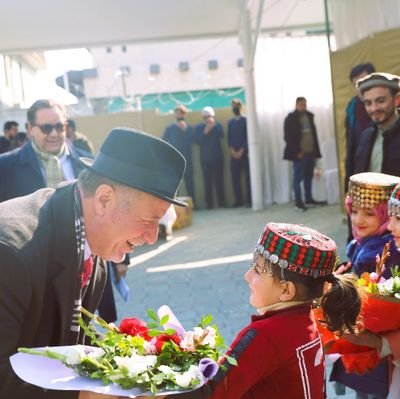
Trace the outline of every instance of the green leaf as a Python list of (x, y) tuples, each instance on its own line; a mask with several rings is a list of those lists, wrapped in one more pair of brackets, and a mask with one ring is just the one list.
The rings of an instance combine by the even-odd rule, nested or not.
[(161, 326), (165, 325), (168, 321), (169, 319), (169, 315), (167, 314), (163, 316), (160, 320), (160, 324)]
[(208, 325), (212, 323), (213, 318), (212, 315), (204, 315), (206, 316), (202, 316), (201, 321), (199, 325), (200, 327), (204, 328)]
[(148, 335), (151, 337), (155, 337), (164, 333), (164, 331), (162, 330), (153, 329), (148, 331)]
[(153, 309), (148, 309), (147, 312), (148, 316), (153, 320), (158, 323), (158, 317), (156, 313)]
[(150, 329), (155, 329), (159, 328), (159, 324), (155, 322), (151, 322), (147, 323), (147, 328)]
[(226, 355), (224, 356), (229, 364), (236, 366), (238, 366), (237, 360), (233, 357)]

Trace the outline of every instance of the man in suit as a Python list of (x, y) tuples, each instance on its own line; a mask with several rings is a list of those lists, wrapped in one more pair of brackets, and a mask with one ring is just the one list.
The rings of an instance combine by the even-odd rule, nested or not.
[(122, 262), (126, 254), (145, 243), (152, 244), (157, 240), (159, 221), (171, 203), (182, 206), (187, 205), (175, 197), (185, 169), (185, 160), (181, 154), (166, 142), (141, 132), (125, 128), (111, 130), (95, 159), (81, 158), (85, 168), (80, 174), (77, 182), (65, 183), (55, 188), (44, 188), (30, 195), (14, 199), (0, 204), (0, 354), (0, 398), (15, 399), (76, 399), (80, 392), (46, 391), (21, 381), (12, 370), (9, 359), (20, 347), (71, 345), (85, 342), (78, 321), (80, 304), (92, 313), (96, 309), (104, 287), (107, 273), (104, 261)]
[(192, 200), (195, 204), (195, 189), (193, 179), (192, 154), (193, 132), (193, 127), (186, 122), (185, 118), (188, 111), (186, 107), (182, 104), (175, 107), (175, 115), (176, 121), (173, 123), (167, 126), (163, 134), (162, 138), (179, 150), (186, 160), (187, 164), (184, 177), (186, 190), (188, 196), (192, 197)]
[[(293, 162), (293, 189), (295, 197), (295, 209), (299, 211), (307, 211), (306, 205), (322, 205), (326, 203), (322, 201), (317, 201), (312, 198), (312, 183), (316, 159), (321, 157), (316, 128), (314, 122), (314, 115), (307, 110), (307, 100), (303, 97), (296, 98), (296, 107), (294, 111), (288, 114), (284, 122), (284, 138), (286, 145), (284, 152), (284, 159), (289, 160)], [(301, 182), (304, 181), (305, 203), (302, 197)]]
[(56, 187), (60, 182), (74, 180), (84, 167), (78, 158), (82, 156), (89, 156), (91, 155), (66, 143), (66, 116), (64, 108), (59, 104), (51, 100), (37, 100), (29, 109), (27, 113), (27, 127), (30, 140), (26, 145), (13, 151), (0, 155), (0, 202), (13, 198), (29, 194), (41, 188), (48, 187)]
[(217, 195), (218, 207), (225, 207), (223, 172), (223, 154), (221, 141), (224, 136), (222, 125), (215, 120), (215, 110), (211, 107), (207, 106), (202, 109), (201, 113), (203, 121), (195, 127), (194, 140), (200, 145), (200, 158), (204, 182), (205, 198), (207, 209), (213, 209), (213, 185), (215, 185)]

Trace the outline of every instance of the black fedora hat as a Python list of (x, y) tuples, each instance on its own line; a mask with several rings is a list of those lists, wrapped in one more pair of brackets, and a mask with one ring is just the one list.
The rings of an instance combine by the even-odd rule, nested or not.
[(94, 160), (87, 158), (79, 158), (87, 168), (114, 181), (151, 194), (171, 203), (181, 206), (187, 206), (186, 203), (176, 198), (177, 191), (185, 170), (186, 162), (182, 154), (169, 144), (158, 138), (137, 130), (123, 127), (113, 129), (106, 138)]

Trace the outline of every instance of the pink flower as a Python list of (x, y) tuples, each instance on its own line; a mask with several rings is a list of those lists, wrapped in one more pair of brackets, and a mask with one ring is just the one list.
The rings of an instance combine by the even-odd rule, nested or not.
[(196, 347), (195, 349), (194, 332), (192, 331), (188, 331), (184, 333), (183, 338), (180, 345), (182, 349), (183, 349), (186, 351), (191, 351), (189, 352), (195, 351)]
[(370, 275), (370, 281), (373, 283), (378, 283), (380, 278), (380, 276), (375, 272), (371, 272)]

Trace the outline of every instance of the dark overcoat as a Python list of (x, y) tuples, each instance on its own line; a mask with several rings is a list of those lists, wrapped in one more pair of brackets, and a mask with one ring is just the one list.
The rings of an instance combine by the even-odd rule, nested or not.
[[(67, 345), (76, 343), (71, 341), (70, 328), (77, 289), (79, 271), (73, 202), (74, 190), (74, 183), (68, 183), (56, 189), (46, 188), (27, 196), (0, 203), (0, 399), (20, 399), (77, 398), (77, 392), (45, 391), (20, 381), (10, 366), (9, 357), (17, 352), (18, 347), (37, 347), (47, 345)], [(96, 309), (104, 287), (107, 272), (104, 261), (96, 259), (91, 279), (83, 300), (83, 306), (93, 313)], [(78, 340), (83, 343), (83, 336)]]
[[(47, 186), (44, 174), (37, 156), (33, 149), (30, 141), (22, 147), (12, 151), (0, 155), (0, 202), (14, 198), (30, 194), (37, 190)], [(92, 158), (92, 155), (85, 152), (72, 146), (68, 146), (69, 150), (69, 158), (71, 162), (75, 178), (77, 178), (80, 172), (84, 167), (83, 163), (78, 159), (81, 157), (88, 157)]]

